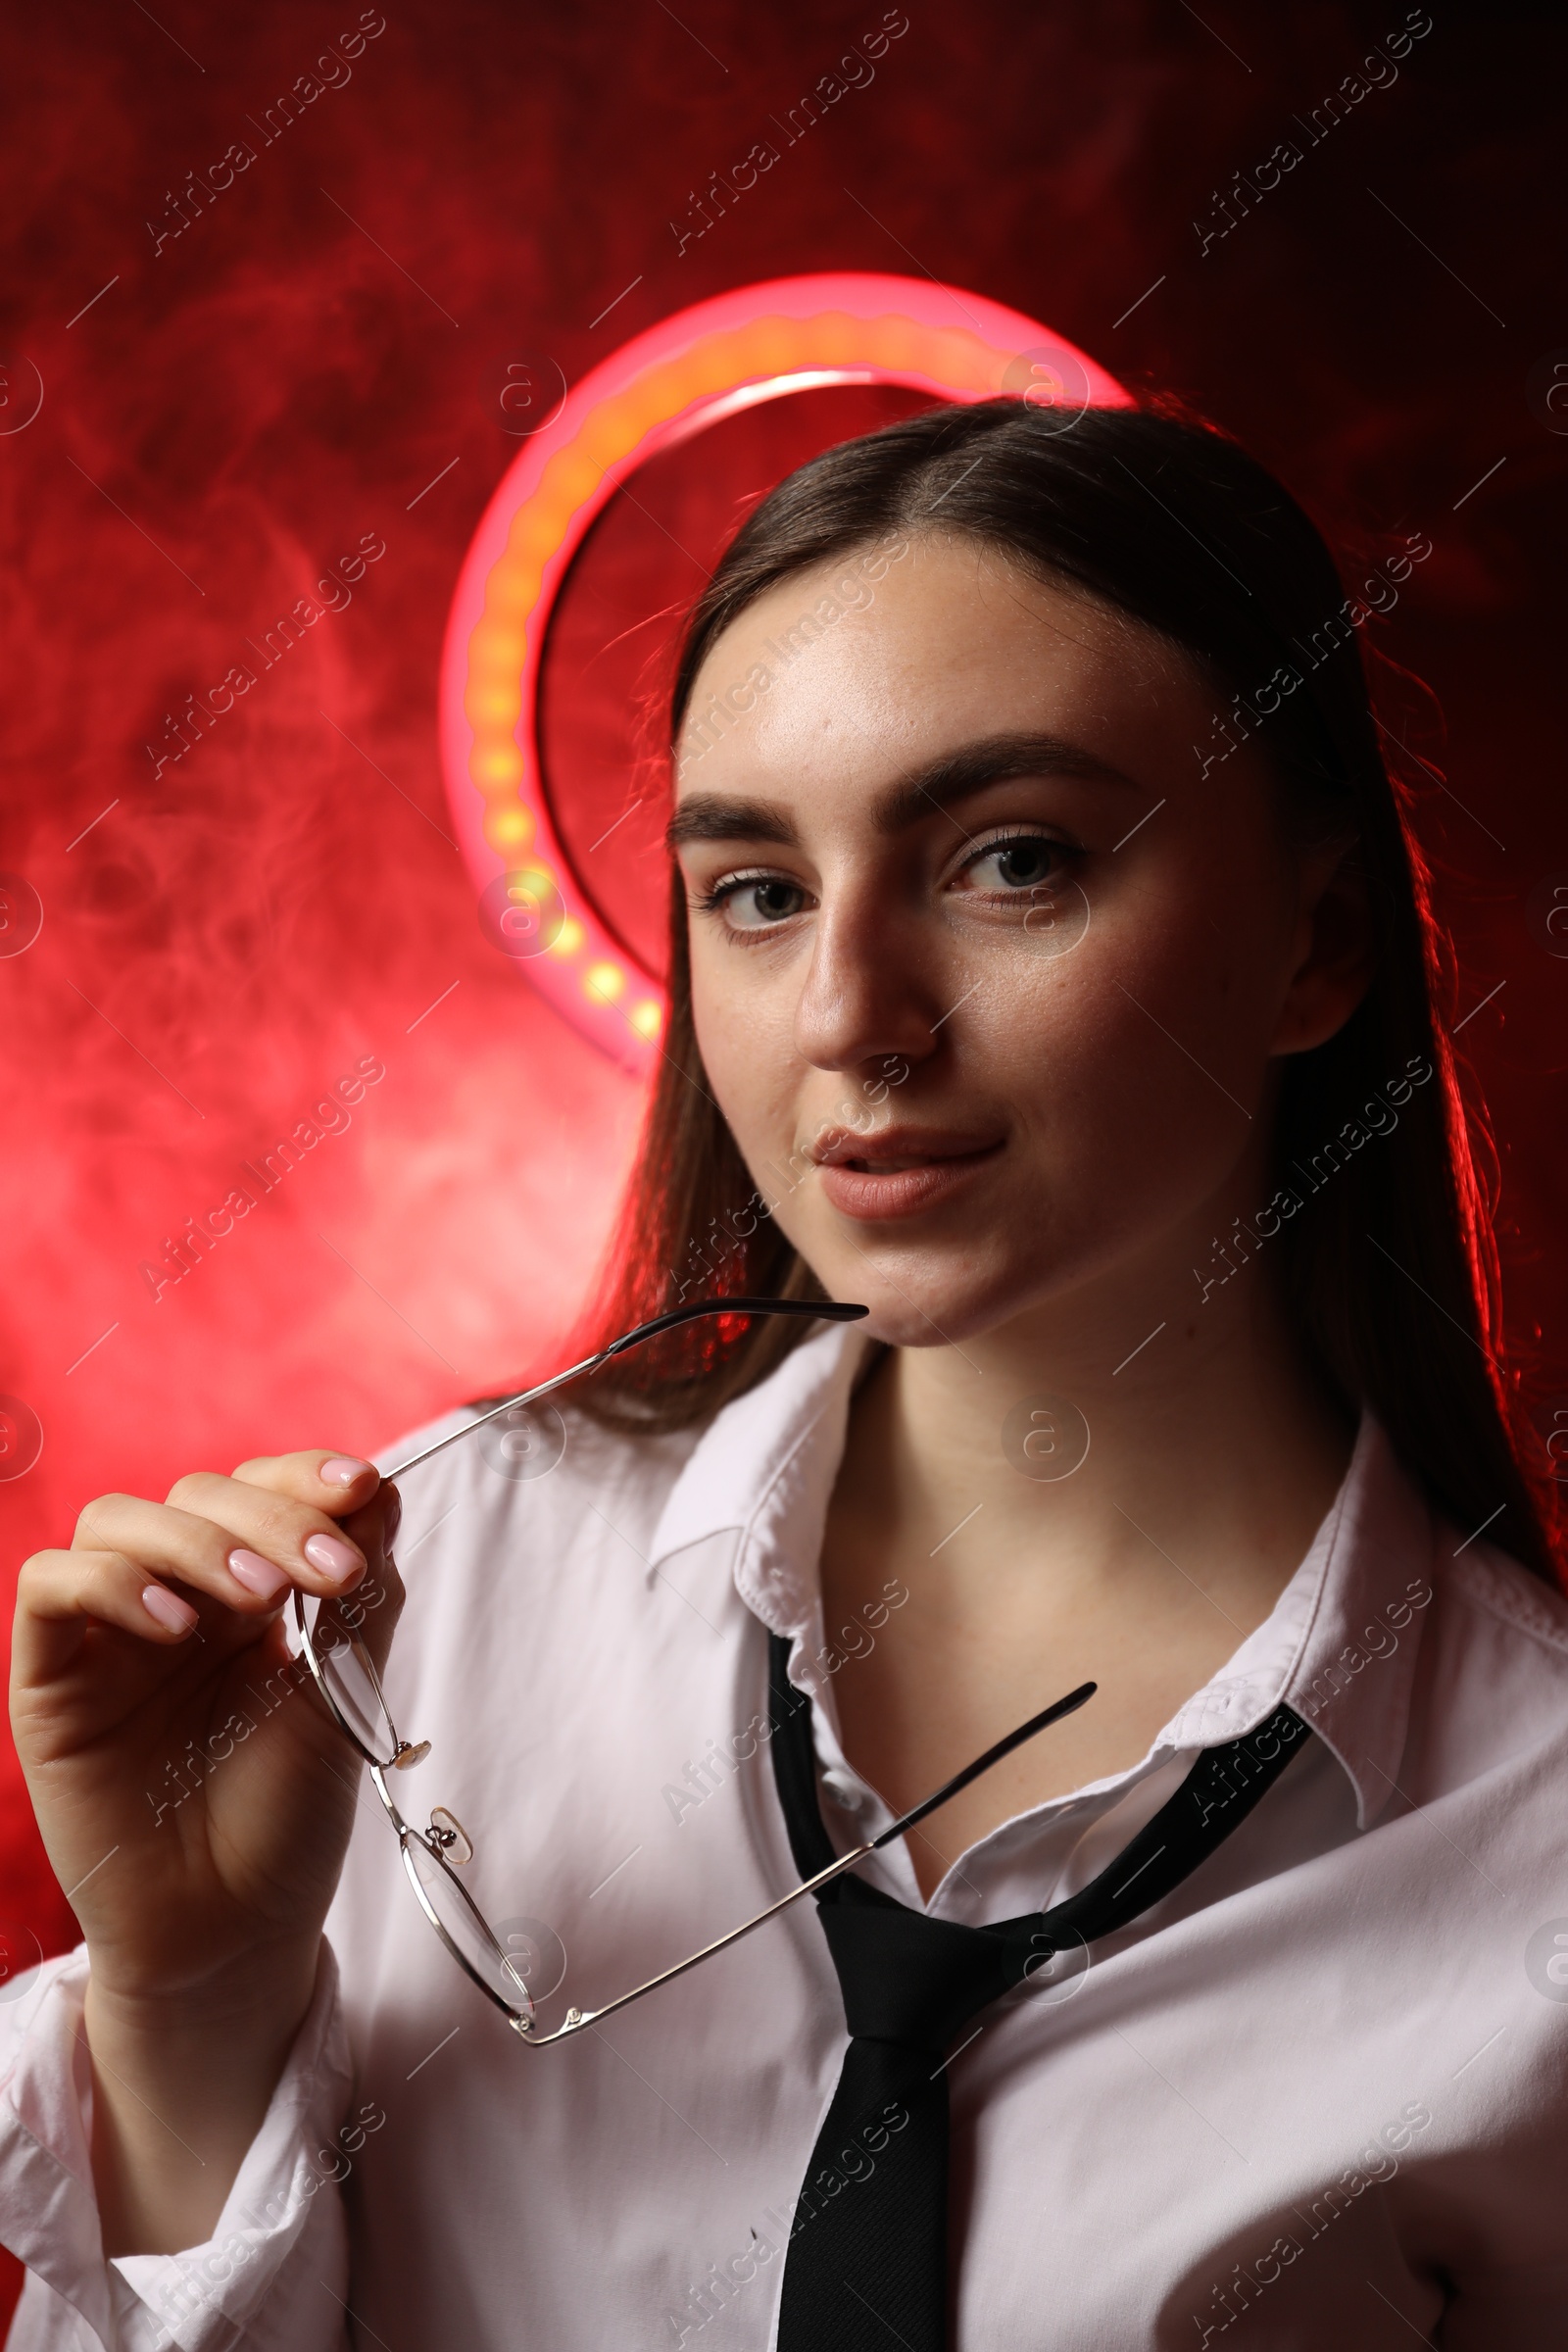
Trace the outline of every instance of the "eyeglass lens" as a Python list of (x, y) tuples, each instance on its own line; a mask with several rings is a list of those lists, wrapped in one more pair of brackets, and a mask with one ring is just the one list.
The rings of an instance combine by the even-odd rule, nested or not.
[(513, 2013), (531, 2018), (535, 2008), (524, 1982), (445, 1862), (415, 1833), (403, 1842), (406, 1861), (416, 1887), (445, 1934), (471, 1971)]
[(354, 1737), (378, 1763), (389, 1764), (397, 1749), (398, 1741), (382, 1693), (374, 1665), (353, 1622), (358, 1612), (352, 1599), (345, 1601), (304, 1594), (305, 1634), (320, 1670), (323, 1685)]

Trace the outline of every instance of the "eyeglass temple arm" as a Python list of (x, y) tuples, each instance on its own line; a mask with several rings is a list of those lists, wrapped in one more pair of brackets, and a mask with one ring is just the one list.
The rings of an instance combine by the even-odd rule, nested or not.
[(1050, 1726), (1081, 1707), (1097, 1691), (1098, 1684), (1088, 1681), (1005, 1737), (873, 1839), (860, 1844), (796, 1887), (762, 1911), (693, 1955), (591, 2013), (569, 2010), (566, 2021), (551, 2034), (540, 2035), (518, 2030), (529, 2047), (546, 2047), (584, 2031), (638, 1998), (680, 1976), (755, 1931), (805, 1896), (813, 1893), (900, 1837), (960, 1791), (1008, 1753)]
[(866, 1305), (847, 1302), (731, 1298), (680, 1305), (628, 1333), (602, 1349), (535, 1387), (509, 1397), (383, 1474), (385, 1481), (393, 1481), (502, 1413), (537, 1400), (569, 1382), (595, 1370), (618, 1354), (671, 1328), (706, 1315), (778, 1315), (842, 1322), (861, 1319), (871, 1311)]
[(876, 1851), (888, 1845), (962, 1790), (1009, 1753), (1044, 1730), (1081, 1707), (1097, 1692), (1098, 1684), (1088, 1681), (1004, 1738), (872, 1840), (867, 1850)]

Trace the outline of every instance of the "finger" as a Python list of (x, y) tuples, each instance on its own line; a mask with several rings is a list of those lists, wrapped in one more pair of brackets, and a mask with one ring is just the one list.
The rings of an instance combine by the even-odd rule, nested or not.
[(372, 1567), (383, 1559), (391, 1559), (402, 1518), (402, 1496), (397, 1487), (389, 1485), (378, 1489), (368, 1503), (362, 1505), (340, 1523), (342, 1532), (358, 1544)]
[(385, 1664), (395, 1627), (407, 1595), (393, 1557), (393, 1545), (401, 1514), (401, 1498), (395, 1486), (382, 1488), (345, 1526), (366, 1551), (370, 1564), (364, 1582), (333, 1606), (332, 1613), (354, 1635), (365, 1642), (378, 1670)]
[(374, 1465), (351, 1454), (323, 1449), (309, 1449), (278, 1456), (254, 1458), (238, 1465), (232, 1474), (234, 1480), (249, 1486), (264, 1487), (337, 1517), (362, 1506), (377, 1490), (380, 1475)]
[(144, 1565), (118, 1551), (49, 1549), (32, 1556), (21, 1571), (13, 1644), (14, 1676), (19, 1690), (50, 1679), (61, 1671), (78, 1648), (89, 1622), (114, 1627), (150, 1644), (174, 1647), (188, 1641), (198, 1626), (198, 1613), (191, 1603), (149, 1575)]
[[(377, 1494), (380, 1475), (374, 1465), (356, 1456), (316, 1448), (273, 1457), (255, 1457), (235, 1467), (232, 1483), (292, 1498), (320, 1515), (310, 1531), (317, 1541), (307, 1559), (333, 1580), (341, 1569), (343, 1581), (318, 1589), (308, 1577), (299, 1579), (310, 1590), (352, 1590), (357, 1581), (346, 1553), (335, 1540), (336, 1530), (319, 1522), (353, 1515)], [(170, 1499), (187, 1501), (189, 1497), (172, 1493)], [(198, 1498), (193, 1507), (205, 1507)]]
[(98, 1498), (82, 1512), (75, 1542), (80, 1548), (122, 1550), (154, 1570), (174, 1575), (235, 1610), (251, 1614), (280, 1607), (292, 1584), (323, 1595), (349, 1591), (364, 1578), (366, 1553), (325, 1515), (270, 1492), (238, 1484), (212, 1473), (196, 1473), (176, 1483), (170, 1504), (119, 1494)]

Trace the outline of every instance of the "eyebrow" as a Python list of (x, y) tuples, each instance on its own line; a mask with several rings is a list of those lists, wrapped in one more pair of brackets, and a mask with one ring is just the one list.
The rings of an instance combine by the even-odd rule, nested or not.
[[(1048, 733), (1008, 733), (976, 740), (940, 757), (884, 791), (872, 804), (872, 822), (880, 833), (895, 834), (936, 810), (944, 813), (996, 783), (1027, 775), (1054, 774), (1139, 792), (1145, 787), (1084, 748)], [(672, 851), (688, 843), (749, 840), (799, 847), (799, 836), (785, 807), (773, 801), (716, 794), (694, 794), (678, 807), (666, 829), (666, 846)]]

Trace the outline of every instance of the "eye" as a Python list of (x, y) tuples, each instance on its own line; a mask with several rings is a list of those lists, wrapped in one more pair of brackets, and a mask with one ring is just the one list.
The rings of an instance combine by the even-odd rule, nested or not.
[(735, 932), (760, 932), (790, 919), (804, 908), (808, 895), (801, 886), (778, 874), (755, 873), (726, 876), (697, 901), (702, 911), (719, 914), (727, 928)]
[(1021, 832), (996, 839), (970, 854), (956, 880), (964, 894), (978, 893), (998, 897), (1021, 895), (1059, 885), (1066, 877), (1069, 854), (1063, 844), (1046, 835)]

